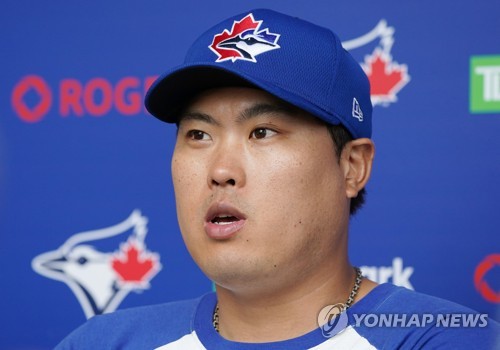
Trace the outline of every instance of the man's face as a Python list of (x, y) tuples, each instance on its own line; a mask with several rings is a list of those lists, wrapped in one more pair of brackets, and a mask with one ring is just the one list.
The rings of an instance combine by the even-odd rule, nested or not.
[(186, 108), (181, 118), (172, 164), (172, 171), (179, 224), (186, 245), (194, 259), (207, 276), (221, 286), (230, 289), (282, 288), (321, 269), (327, 270), (336, 259), (345, 258), (349, 209), (349, 201), (346, 195), (344, 171), (336, 158), (333, 142), (325, 125), (301, 110), (290, 108), (264, 91), (248, 88), (222, 88), (207, 91), (196, 97)]

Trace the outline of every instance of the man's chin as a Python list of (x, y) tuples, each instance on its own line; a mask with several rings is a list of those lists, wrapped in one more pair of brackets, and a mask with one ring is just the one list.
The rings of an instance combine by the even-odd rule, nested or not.
[(271, 273), (263, 273), (263, 269), (247, 270), (238, 269), (233, 266), (229, 269), (218, 269), (216, 272), (209, 274), (205, 272), (214, 283), (217, 291), (225, 290), (234, 293), (244, 294), (248, 296), (253, 295), (259, 295), (266, 294), (275, 289), (280, 289), (280, 284), (283, 283), (281, 276), (277, 273), (274, 275)]

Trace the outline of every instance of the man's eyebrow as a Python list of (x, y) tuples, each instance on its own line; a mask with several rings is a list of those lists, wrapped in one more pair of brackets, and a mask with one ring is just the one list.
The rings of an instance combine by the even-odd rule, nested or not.
[(177, 124), (179, 125), (181, 122), (189, 120), (194, 120), (206, 122), (206, 123), (215, 125), (220, 126), (219, 122), (209, 115), (204, 113), (193, 111), (184, 111), (180, 116)]
[[(236, 121), (240, 123), (258, 116), (268, 114), (281, 114), (296, 115), (298, 111), (296, 107), (289, 105), (285, 104), (281, 104), (257, 103), (247, 108), (241, 112), (238, 116)], [(218, 126), (222, 125), (218, 121), (208, 114), (200, 112), (187, 110), (181, 113), (178, 119), (177, 125), (179, 125), (184, 121), (192, 120), (201, 121)]]
[(281, 114), (296, 115), (298, 111), (297, 108), (289, 105), (282, 104), (278, 104), (258, 103), (244, 110), (238, 117), (236, 122), (242, 122), (255, 117), (265, 114)]

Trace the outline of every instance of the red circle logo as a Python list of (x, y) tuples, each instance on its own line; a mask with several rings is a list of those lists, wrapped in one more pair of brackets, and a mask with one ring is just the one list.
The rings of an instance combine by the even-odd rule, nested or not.
[[(14, 88), (12, 95), (11, 102), (14, 110), (21, 119), (26, 122), (33, 123), (40, 121), (48, 112), (52, 104), (52, 93), (49, 86), (47, 84), (41, 77), (35, 75), (31, 75), (23, 78)], [(39, 102), (31, 108), (27, 106), (24, 100), (24, 96), (31, 90), (33, 90), (39, 95)]]
[(500, 254), (492, 254), (487, 256), (486, 256), (484, 260), (480, 262), (475, 271), (474, 276), (474, 284), (476, 288), (483, 297), (488, 301), (494, 303), (500, 303), (500, 291), (496, 291), (492, 289), (488, 283), (484, 278), (489, 271), (497, 266), (500, 266)]

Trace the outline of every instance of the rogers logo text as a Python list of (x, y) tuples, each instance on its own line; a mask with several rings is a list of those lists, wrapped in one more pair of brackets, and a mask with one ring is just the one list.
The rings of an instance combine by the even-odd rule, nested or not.
[(113, 110), (122, 115), (129, 116), (140, 114), (144, 111), (142, 103), (145, 94), (157, 77), (151, 76), (144, 79), (130, 76), (122, 78), (113, 84), (109, 80), (99, 77), (93, 78), (85, 82), (72, 78), (60, 79), (57, 89), (49, 84), (43, 77), (36, 75), (29, 75), (24, 77), (14, 86), (11, 96), (11, 104), (14, 111), (21, 120), (28, 123), (36, 123), (42, 121), (54, 108), (54, 103), (57, 103), (58, 114), (62, 117), (76, 116), (81, 117), (85, 116), (100, 117), (109, 113)]

